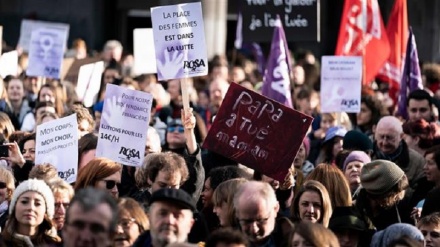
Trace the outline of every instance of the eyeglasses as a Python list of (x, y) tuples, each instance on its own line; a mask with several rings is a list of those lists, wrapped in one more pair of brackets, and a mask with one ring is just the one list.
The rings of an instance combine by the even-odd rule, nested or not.
[(120, 219), (118, 222), (118, 226), (119, 224), (122, 228), (126, 229), (130, 228), (130, 227), (136, 220), (133, 218), (128, 218), (130, 219), (124, 218), (126, 219)]
[(7, 187), (7, 186), (5, 182), (0, 182), (0, 189), (8, 188)]
[(104, 226), (104, 225), (97, 223), (91, 223), (79, 220), (76, 220), (72, 222), (67, 224), (68, 225), (73, 227), (80, 231), (82, 231), (88, 227), (91, 232), (95, 234), (98, 234), (106, 232), (107, 230)]
[(171, 126), (173, 127), (168, 127), (167, 130), (169, 132), (175, 132), (176, 130), (180, 133), (184, 133), (184, 127), (182, 126)]
[(114, 188), (115, 186), (121, 184), (113, 180), (103, 180), (106, 184), (106, 189), (110, 190)]

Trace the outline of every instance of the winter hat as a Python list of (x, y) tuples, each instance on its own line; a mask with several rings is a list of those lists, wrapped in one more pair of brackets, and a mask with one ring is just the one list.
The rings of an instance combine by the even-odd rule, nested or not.
[(366, 230), (367, 230), (367, 225), (358, 212), (355, 207), (336, 207), (333, 212), (331, 217), (330, 220), (328, 228), (329, 228), (333, 231), (341, 230), (343, 229), (347, 229), (362, 232)]
[(33, 191), (39, 193), (44, 198), (46, 206), (46, 212), (49, 218), (52, 219), (54, 215), (54, 206), (55, 202), (53, 193), (49, 186), (42, 180), (34, 179), (29, 179), (20, 183), (13, 193), (11, 201), (9, 208), (9, 214), (12, 215), (16, 205), (18, 198), (23, 194), (29, 191)]
[(323, 143), (325, 143), (330, 140), (336, 137), (344, 137), (346, 135), (347, 131), (344, 127), (339, 126), (335, 126), (330, 128), (329, 128), (326, 133), (325, 138)]
[(375, 195), (379, 195), (383, 194), (387, 192), (405, 175), (401, 168), (394, 163), (390, 161), (384, 160), (375, 160), (375, 161), (365, 164), (362, 169), (360, 177), (362, 187), (369, 193)]
[(392, 225), (391, 225), (385, 229), (374, 234), (371, 243), (370, 247), (388, 247), (394, 241), (404, 236), (409, 238), (420, 242), (424, 242), (424, 237), (422, 233), (414, 226), (409, 224), (403, 223), (397, 223)]
[(365, 164), (371, 162), (371, 159), (365, 152), (361, 151), (352, 151), (347, 157), (344, 162), (343, 165), (343, 171), (345, 171), (346, 167), (349, 163), (353, 161), (357, 161), (361, 162)]
[(373, 150), (373, 143), (368, 136), (359, 131), (353, 130), (349, 130), (346, 134), (343, 139), (343, 149), (347, 150), (358, 150), (366, 152)]

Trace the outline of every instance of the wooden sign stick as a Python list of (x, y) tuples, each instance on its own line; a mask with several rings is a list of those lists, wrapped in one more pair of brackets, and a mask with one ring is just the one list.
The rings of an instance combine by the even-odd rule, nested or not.
[(190, 108), (189, 99), (188, 86), (188, 82), (187, 77), (185, 77), (180, 80), (181, 86), (182, 98), (182, 102), (183, 108), (185, 112)]

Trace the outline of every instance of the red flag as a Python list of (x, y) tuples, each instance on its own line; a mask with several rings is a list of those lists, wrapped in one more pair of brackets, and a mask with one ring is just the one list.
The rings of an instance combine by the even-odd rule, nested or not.
[(390, 47), (377, 0), (345, 0), (344, 8), (342, 16), (338, 40), (335, 55), (359, 56), (363, 56), (364, 66), (364, 79), (363, 83), (367, 84), (373, 80), (389, 56), (390, 51)]
[(408, 38), (408, 29), (407, 6), (406, 0), (396, 0), (391, 13), (387, 26), (387, 34), (391, 48), (392, 47), (389, 58), (380, 71), (378, 77), (389, 84), (390, 88), (389, 94), (394, 101), (396, 102), (398, 95), (402, 78), (403, 67), (405, 59), (406, 50)]

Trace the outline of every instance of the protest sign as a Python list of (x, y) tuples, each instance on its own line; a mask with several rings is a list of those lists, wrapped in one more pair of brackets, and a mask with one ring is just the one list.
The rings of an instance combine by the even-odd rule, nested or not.
[(37, 126), (36, 133), (36, 140), (35, 163), (38, 165), (46, 163), (52, 164), (57, 168), (59, 177), (65, 180), (66, 182), (71, 183), (75, 182), (77, 177), (78, 157), (78, 127), (76, 114), (71, 115), (60, 119), (50, 121)]
[[(65, 31), (68, 35), (69, 31), (69, 25), (64, 23), (58, 23), (42, 21), (30, 20), (22, 20), (21, 24), (20, 35), (18, 46), (24, 51), (28, 52), (30, 47), (31, 39), (32, 32), (38, 29), (43, 28), (50, 28)], [(66, 41), (64, 42), (67, 42), (67, 38)]]
[(244, 42), (270, 42), (275, 24), (277, 13), (281, 18), (288, 41), (320, 41), (320, 0), (283, 1), (281, 0), (241, 0), (242, 28)]
[(67, 41), (67, 32), (64, 30), (48, 28), (42, 28), (32, 32), (31, 41), (29, 52), (29, 63), (26, 74), (30, 76), (41, 76), (50, 78), (59, 79), (61, 74), (61, 68), (63, 61), (66, 39)]
[(84, 65), (80, 67), (76, 88), (76, 92), (79, 100), (82, 101), (85, 107), (91, 107), (96, 101), (97, 95), (99, 91), (101, 84), (101, 80), (102, 74), (104, 70), (104, 62), (100, 60), (100, 62)]
[(346, 112), (355, 113), (360, 111), (362, 74), (362, 57), (358, 56), (322, 56), (321, 73), (321, 112)]
[(192, 3), (164, 6), (151, 8), (151, 14), (155, 48), (156, 54), (157, 72), (159, 80), (164, 80), (200, 76), (208, 74), (208, 64), (205, 40), (203, 18), (202, 14), (201, 3)]
[(147, 131), (149, 124), (152, 102), (152, 95), (145, 92), (129, 89), (111, 84), (107, 84), (104, 105), (100, 123), (98, 142), (96, 153), (96, 157), (105, 157), (122, 164), (132, 166), (141, 166), (144, 158)]
[(0, 56), (0, 76), (4, 79), (7, 75), (11, 75), (16, 76), (18, 71), (18, 52), (16, 51), (12, 51), (10, 52), (4, 53), (4, 54)]
[(134, 50), (134, 71), (135, 75), (156, 73), (157, 71), (154, 46), (153, 31), (151, 28), (138, 28), (133, 30)]
[(227, 93), (205, 140), (203, 147), (225, 156), (260, 172), (279, 181), (283, 181), (289, 169), (312, 122), (313, 118), (283, 105), (277, 102), (232, 82)]

